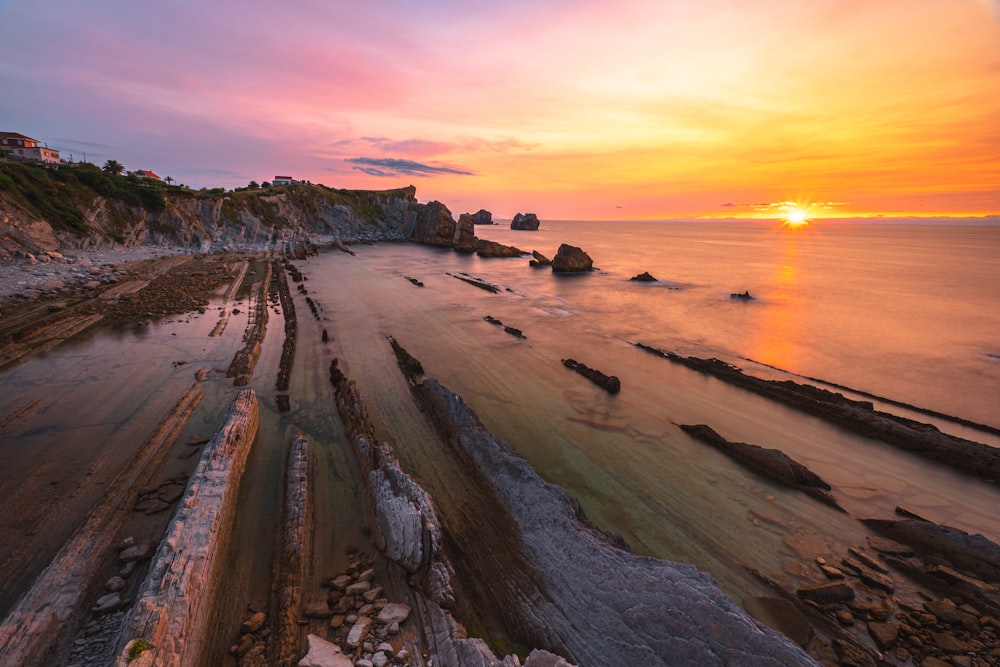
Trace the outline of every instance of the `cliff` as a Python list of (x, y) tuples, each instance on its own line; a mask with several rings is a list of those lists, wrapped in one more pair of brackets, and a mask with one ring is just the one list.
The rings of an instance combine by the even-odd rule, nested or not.
[(105, 174), (92, 165), (66, 165), (54, 171), (30, 165), (0, 162), (0, 261), (26, 253), (100, 247), (153, 245), (183, 247), (206, 251), (259, 243), (287, 244), (320, 238), (346, 242), (405, 240), (406, 219), (424, 206), (416, 203), (414, 186), (382, 191), (337, 190), (320, 185), (300, 185), (232, 192), (219, 189), (198, 191), (155, 183), (144, 183), (133, 178)]

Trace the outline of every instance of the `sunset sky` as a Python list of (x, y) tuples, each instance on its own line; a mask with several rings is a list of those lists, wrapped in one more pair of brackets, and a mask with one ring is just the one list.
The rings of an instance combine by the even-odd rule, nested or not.
[(811, 215), (1000, 213), (1000, 0), (490, 0), (250, 1), (0, 0), (0, 130), (25, 133), (81, 161), (116, 159), (130, 169), (149, 169), (193, 187), (238, 186), (284, 174), (337, 187), (381, 189), (416, 184), (420, 200), (440, 199), (456, 213), (487, 208), (500, 218), (531, 210), (545, 220), (770, 215), (781, 201), (806, 205)]

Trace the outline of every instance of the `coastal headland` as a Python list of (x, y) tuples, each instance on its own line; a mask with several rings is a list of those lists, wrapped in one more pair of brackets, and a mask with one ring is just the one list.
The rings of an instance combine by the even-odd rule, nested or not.
[[(618, 370), (585, 345), (558, 347), (517, 326), (517, 286), (434, 267), (442, 252), (476, 253), (490, 261), (529, 263), (519, 250), (504, 251), (475, 237), (474, 216), (455, 218), (442, 202), (418, 203), (415, 188), (352, 193), (305, 185), (201, 198), (168, 191), (151, 208), (97, 194), (90, 200), (76, 193), (61, 221), (16, 193), (0, 192), (3, 289), (0, 313), (0, 383), (10, 388), (0, 414), (0, 447), (10, 466), (0, 482), (5, 511), (0, 530), (0, 663), (163, 665), (667, 665), (993, 665), (1000, 657), (1000, 547), (985, 537), (933, 522), (901, 506), (895, 516), (861, 516), (833, 481), (765, 443), (729, 442), (708, 424), (676, 424), (671, 436), (737, 462), (720, 476), (719, 521), (729, 520), (722, 498), (744, 503), (741, 488), (765, 488), (771, 503), (792, 502), (847, 529), (838, 543), (807, 539), (776, 511), (740, 507), (733, 513), (787, 553), (777, 571), (763, 571), (740, 553), (767, 547), (729, 544), (731, 575), (654, 556), (591, 497), (579, 500), (551, 476), (540, 476), (517, 440), (494, 433), (501, 420), (479, 414), (489, 406), (443, 358), (454, 354), (491, 368), (495, 400), (513, 403), (516, 391), (537, 391), (514, 380), (545, 357), (552, 363), (545, 376), (606, 406), (644, 391), (630, 367)], [(842, 429), (959, 472), (995, 481), (994, 448), (908, 418), (898, 420), (813, 385), (771, 384), (722, 362), (684, 357), (636, 341), (632, 363), (652, 375), (673, 368), (737, 384), (748, 402), (777, 402)], [(361, 243), (419, 243), (421, 274), (376, 272)], [(578, 428), (606, 434), (627, 430), (609, 413), (577, 417)], [(756, 594), (734, 599), (716, 583), (742, 577), (758, 581)], [(495, 333), (504, 353), (488, 359), (467, 341)], [(542, 405), (524, 420), (545, 422)], [(133, 343), (134, 352), (101, 341)]]

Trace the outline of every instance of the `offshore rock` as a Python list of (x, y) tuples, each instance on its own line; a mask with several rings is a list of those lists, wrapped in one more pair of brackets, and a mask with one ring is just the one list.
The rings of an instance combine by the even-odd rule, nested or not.
[(576, 372), (589, 380), (609, 393), (616, 394), (620, 392), (621, 388), (620, 379), (616, 376), (609, 376), (598, 370), (589, 367), (573, 359), (570, 358), (561, 360), (564, 366)]
[(593, 270), (593, 262), (589, 255), (580, 248), (567, 244), (562, 244), (558, 249), (555, 257), (552, 262), (552, 268), (553, 272), (561, 273), (566, 272), (583, 272)]
[(500, 257), (504, 258), (519, 257), (525, 253), (521, 250), (515, 247), (484, 239), (479, 239), (476, 249), (477, 255), (481, 257)]
[(630, 278), (631, 281), (644, 282), (655, 282), (658, 280), (654, 277), (647, 271)]
[(484, 209), (481, 209), (474, 214), (473, 215), (473, 220), (475, 225), (494, 225), (492, 214), (491, 212)]
[(513, 230), (520, 230), (535, 231), (539, 228), (540, 222), (535, 213), (524, 213), (526, 214), (517, 213), (511, 222), (510, 227)]
[(529, 261), (529, 265), (533, 267), (547, 266), (551, 265), (552, 261), (544, 255), (540, 253), (536, 250), (532, 250), (532, 255), (533, 259)]

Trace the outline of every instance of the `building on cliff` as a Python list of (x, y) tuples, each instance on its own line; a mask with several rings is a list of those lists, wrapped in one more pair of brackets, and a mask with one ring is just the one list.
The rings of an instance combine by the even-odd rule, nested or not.
[(60, 164), (59, 150), (50, 149), (46, 146), (39, 146), (40, 141), (15, 132), (0, 132), (0, 151), (12, 158), (25, 161), (56, 165)]
[(162, 180), (160, 176), (149, 170), (137, 170), (133, 172), (138, 178), (142, 179), (146, 179), (159, 181)]

